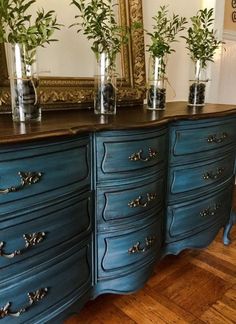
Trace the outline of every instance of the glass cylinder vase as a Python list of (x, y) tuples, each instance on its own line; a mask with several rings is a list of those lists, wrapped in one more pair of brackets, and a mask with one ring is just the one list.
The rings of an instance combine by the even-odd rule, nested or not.
[(12, 114), (13, 121), (18, 122), (22, 122), (41, 121), (41, 109), (39, 103), (37, 91), (38, 83), (37, 63), (36, 58), (36, 54), (27, 52), (24, 44), (6, 44), (6, 51), (8, 70), (10, 81), (11, 96)]
[(156, 57), (150, 56), (149, 61), (148, 77), (147, 96), (147, 108), (151, 110), (164, 110), (166, 105), (166, 89), (165, 68), (166, 66), (165, 61), (163, 57)]
[(114, 65), (111, 61), (109, 57), (108, 53), (101, 53), (97, 62), (95, 77), (95, 83), (94, 106), (94, 110), (95, 114), (104, 115), (112, 115), (116, 114), (116, 75)]
[(188, 106), (193, 107), (202, 107), (205, 105), (206, 91), (207, 82), (208, 82), (205, 65), (204, 67), (201, 61), (202, 60), (198, 60), (194, 62), (193, 61), (194, 65), (193, 69), (194, 73), (193, 78), (191, 78), (189, 87)]

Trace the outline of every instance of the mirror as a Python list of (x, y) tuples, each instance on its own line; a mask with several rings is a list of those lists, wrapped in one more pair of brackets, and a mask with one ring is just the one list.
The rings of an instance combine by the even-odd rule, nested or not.
[[(54, 46), (48, 45), (46, 49), (39, 50), (40, 62), (45, 62), (44, 66), (39, 64), (39, 76), (40, 74), (39, 91), (40, 99), (43, 109), (63, 109), (93, 107), (93, 79), (91, 69), (94, 65), (93, 58), (89, 45), (85, 52), (89, 52), (85, 70), (81, 70), (72, 73), (73, 67), (78, 65), (77, 62), (80, 56), (78, 47), (78, 54), (69, 57), (68, 45), (62, 40), (69, 39), (73, 43), (76, 36), (77, 44), (79, 44), (82, 36), (78, 37), (75, 28), (67, 28), (68, 22), (62, 21), (63, 13), (63, 9), (60, 3), (56, 0), (54, 9), (58, 14), (58, 22), (65, 24), (66, 34), (62, 34), (62, 39)], [(140, 28), (132, 32), (130, 43), (123, 47), (118, 63), (119, 69), (118, 92), (118, 105), (133, 105), (142, 103), (144, 95), (146, 78), (145, 79), (145, 72), (144, 41), (143, 32)], [(130, 25), (136, 21), (142, 22), (142, 2), (138, 0), (118, 0), (119, 6), (119, 17), (120, 23)], [(0, 43), (0, 112), (5, 112), (10, 111), (10, 94), (4, 47)], [(63, 71), (62, 67), (59, 71), (47, 62), (47, 57), (55, 57), (58, 66), (62, 65), (66, 71)], [(74, 48), (74, 43), (70, 46), (72, 53)], [(56, 38), (60, 37), (60, 31), (56, 36)], [(77, 13), (72, 11), (73, 16)], [(45, 0), (40, 0), (46, 4)], [(44, 8), (46, 10), (51, 8)], [(59, 54), (62, 55), (60, 59)]]

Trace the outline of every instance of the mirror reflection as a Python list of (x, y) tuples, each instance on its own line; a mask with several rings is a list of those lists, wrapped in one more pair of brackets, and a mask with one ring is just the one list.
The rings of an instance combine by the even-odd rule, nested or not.
[[(75, 27), (67, 28), (75, 22), (75, 16), (78, 12), (75, 7), (70, 5), (70, 1), (46, 0), (37, 0), (34, 8), (44, 7), (46, 12), (51, 9), (56, 10), (58, 22), (66, 25), (54, 33), (54, 38), (59, 41), (51, 43), (44, 48), (38, 49), (38, 69), (40, 77), (40, 97), (42, 105), (44, 109), (57, 109), (78, 108), (86, 106), (92, 107), (94, 86), (93, 81), (95, 59), (89, 43), (85, 36), (78, 34)], [(123, 47), (117, 63), (119, 79), (118, 85), (119, 91), (119, 101), (118, 105), (131, 105), (143, 102), (145, 87), (145, 67), (143, 31), (140, 29), (132, 32), (129, 44)], [(118, 4), (117, 9), (117, 14), (120, 24), (125, 25), (129, 25), (137, 21), (142, 22), (142, 1), (132, 0), (117, 0)], [(0, 57), (2, 64), (0, 64), (0, 111), (5, 111), (10, 108), (5, 106), (10, 106), (10, 98), (9, 83), (7, 79), (6, 64), (5, 55), (3, 51), (3, 47), (0, 47)]]
[[(43, 76), (64, 77), (93, 77), (95, 60), (94, 55), (90, 48), (91, 42), (89, 42), (82, 32), (78, 34), (76, 26), (69, 28), (72, 23), (76, 22), (75, 15), (78, 15), (78, 10), (72, 5), (68, 5), (65, 11), (65, 2), (56, 0), (40, 0), (32, 9), (36, 10), (39, 5), (47, 11), (51, 10), (52, 8), (56, 11), (58, 22), (63, 24), (60, 31), (55, 31), (53, 38), (57, 39), (58, 41), (52, 43), (45, 48), (38, 48), (38, 66), (39, 74)], [(117, 20), (120, 21), (119, 10), (117, 10)], [(120, 59), (118, 59), (117, 65), (120, 66)], [(121, 68), (118, 68), (119, 74), (121, 73)], [(56, 59), (48, 60), (49, 57)]]

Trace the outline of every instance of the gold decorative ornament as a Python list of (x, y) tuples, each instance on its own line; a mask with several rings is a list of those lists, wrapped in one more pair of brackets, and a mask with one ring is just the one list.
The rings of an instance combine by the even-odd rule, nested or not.
[(140, 161), (147, 162), (155, 158), (157, 158), (158, 153), (156, 153), (158, 152), (150, 148), (148, 150), (148, 156), (146, 157), (141, 156), (143, 155), (143, 151), (142, 149), (137, 152), (132, 154), (129, 158), (131, 161)]
[(144, 202), (142, 196), (140, 196), (137, 198), (128, 203), (128, 206), (131, 208), (141, 207), (144, 208), (148, 206), (152, 201), (157, 199), (157, 194), (155, 193), (147, 193), (146, 196), (147, 196), (147, 200), (145, 201)]
[(218, 168), (217, 168), (216, 172), (210, 171), (211, 172), (207, 172), (203, 175), (203, 179), (206, 180), (216, 180), (221, 177), (225, 169), (221, 167), (220, 167)]
[(156, 240), (156, 238), (155, 236), (145, 237), (145, 241), (143, 245), (139, 242), (138, 242), (132, 247), (128, 249), (128, 253), (130, 254), (143, 253), (149, 250), (154, 244)]
[(223, 132), (222, 135), (218, 136), (216, 134), (208, 136), (207, 140), (209, 144), (210, 143), (221, 143), (226, 140), (229, 136), (226, 132)]
[(0, 242), (0, 257), (4, 257), (8, 259), (11, 259), (19, 255), (23, 254), (24, 251), (38, 244), (43, 241), (46, 235), (46, 233), (44, 232), (37, 232), (39, 233), (25, 234), (24, 233), (23, 237), (25, 241), (25, 247), (21, 250), (15, 250), (14, 252), (10, 253), (4, 253), (3, 249), (5, 244), (4, 242)]
[(6, 194), (11, 192), (15, 192), (20, 190), (26, 186), (28, 186), (36, 183), (39, 182), (39, 181), (42, 176), (42, 172), (18, 172), (18, 176), (19, 175), (21, 180), (21, 184), (18, 186), (11, 187), (4, 189), (0, 189), (0, 194)]
[(49, 288), (41, 288), (34, 292), (29, 292), (27, 295), (29, 300), (29, 304), (18, 311), (13, 312), (10, 310), (11, 304), (9, 301), (4, 307), (0, 308), (0, 320), (8, 316), (14, 317), (18, 317), (23, 313), (27, 311), (32, 305), (41, 300), (47, 295), (48, 289)]
[(200, 212), (200, 216), (203, 217), (215, 216), (217, 212), (217, 210), (221, 207), (221, 203), (217, 203), (219, 204), (215, 204), (213, 207), (209, 207)]

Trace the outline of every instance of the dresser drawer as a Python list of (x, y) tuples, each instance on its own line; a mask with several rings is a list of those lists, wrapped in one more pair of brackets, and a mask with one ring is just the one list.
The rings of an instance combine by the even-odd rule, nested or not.
[[(90, 244), (85, 242), (83, 245), (78, 245), (57, 257), (53, 256), (53, 251), (47, 253), (47, 262), (41, 264), (33, 270), (24, 272), (22, 274), (0, 283), (0, 309), (5, 309), (10, 312), (7, 314), (1, 313), (1, 323), (6, 324), (14, 323), (21, 324), (36, 324), (47, 323), (49, 319), (66, 308), (85, 293), (86, 293), (91, 286), (91, 249)], [(21, 309), (26, 310), (17, 317), (10, 317), (10, 313), (15, 313)], [(39, 300), (30, 305), (29, 293), (34, 300), (37, 294)]]
[[(53, 189), (61, 188), (61, 192), (68, 190), (70, 185), (77, 184), (77, 189), (90, 185), (90, 163), (89, 142), (87, 137), (80, 140), (71, 140), (59, 142), (55, 142), (50, 144), (42, 143), (27, 145), (12, 146), (10, 150), (5, 147), (0, 147), (0, 203), (12, 202), (8, 206), (11, 210), (15, 204), (23, 198), (34, 196), (34, 201), (42, 200), (47, 197), (53, 197)], [(27, 202), (24, 202), (26, 208)]]
[[(91, 230), (92, 215), (91, 214), (91, 198), (90, 193), (79, 194), (77, 193), (63, 200), (54, 200), (50, 205), (45, 205), (39, 209), (35, 210), (29, 210), (23, 214), (6, 219), (2, 218), (0, 222), (0, 270), (2, 268), (31, 257), (36, 254), (62, 243), (75, 237), (81, 238), (88, 235)], [(26, 267), (30, 266), (26, 262)]]
[(101, 225), (101, 229), (106, 227), (105, 223), (110, 223), (106, 225), (109, 228), (113, 224), (119, 225), (121, 222), (132, 223), (136, 220), (142, 219), (150, 215), (150, 212), (154, 207), (157, 211), (163, 204), (165, 188), (164, 179), (163, 175), (159, 178), (153, 177), (152, 182), (148, 182), (146, 181), (133, 183), (132, 185), (122, 185), (114, 187), (103, 187), (97, 189), (97, 223)]
[(185, 164), (188, 160), (193, 161), (197, 159), (205, 159), (216, 153), (214, 153), (215, 150), (224, 151), (229, 150), (228, 146), (236, 144), (236, 140), (235, 123), (234, 119), (226, 118), (221, 118), (220, 120), (216, 119), (212, 119), (207, 122), (198, 121), (192, 122), (188, 122), (176, 123), (180, 126), (172, 126), (170, 130), (170, 162), (185, 161)]
[(160, 131), (149, 130), (134, 132), (136, 131), (116, 132), (107, 132), (101, 133), (96, 136), (97, 153), (97, 180), (98, 182), (109, 179), (115, 179), (126, 178), (129, 172), (129, 177), (142, 176), (145, 171), (151, 172), (155, 172), (161, 169), (166, 160), (166, 150), (167, 144), (166, 129), (161, 129)]
[(226, 154), (221, 158), (220, 158), (202, 163), (194, 163), (186, 165), (172, 167), (169, 173), (169, 195), (168, 199), (170, 203), (175, 200), (201, 194), (212, 189), (216, 190), (216, 187), (221, 185), (232, 177), (234, 169), (235, 155), (231, 153), (232, 154)]
[(118, 272), (121, 275), (131, 271), (136, 271), (141, 264), (152, 262), (154, 257), (159, 253), (162, 240), (162, 220), (163, 214), (154, 215), (153, 219), (156, 218), (154, 223), (144, 226), (137, 225), (137, 226), (130, 229), (125, 229), (110, 233), (102, 234), (98, 234), (98, 277), (99, 279), (117, 275)]
[(168, 207), (167, 212), (166, 243), (170, 242), (175, 241), (191, 236), (208, 228), (215, 224), (220, 223), (223, 225), (229, 217), (231, 209), (232, 201), (232, 185), (226, 189), (225, 189), (217, 194), (215, 193), (211, 195), (205, 196), (200, 199), (186, 203), (179, 204), (173, 205)]

